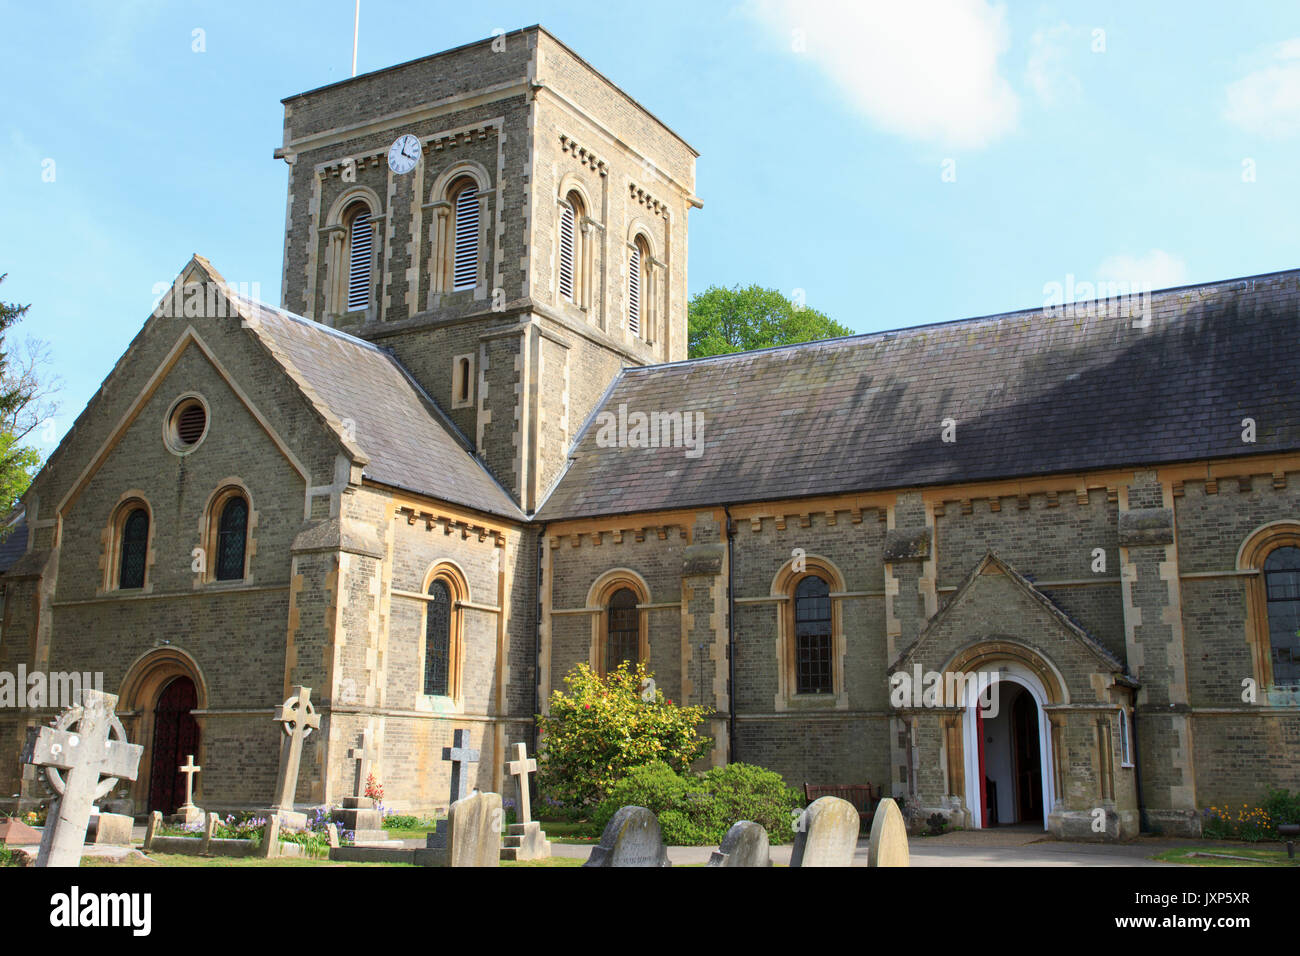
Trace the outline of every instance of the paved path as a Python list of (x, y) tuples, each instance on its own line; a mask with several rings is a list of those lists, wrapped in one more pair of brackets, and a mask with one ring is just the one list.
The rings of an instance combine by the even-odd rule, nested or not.
[[(911, 842), (911, 862), (914, 867), (999, 866), (1179, 866), (1149, 859), (1155, 854), (1181, 846), (1194, 845), (1187, 841), (1144, 839), (1128, 844), (1108, 845), (1047, 840), (1019, 845), (1008, 845), (1000, 840), (978, 845), (970, 838), (954, 841), (940, 838), (914, 838)], [(674, 865), (706, 864), (714, 847), (669, 847), (668, 855)], [(586, 859), (590, 855), (591, 845), (552, 844), (553, 855)], [(792, 847), (776, 845), (771, 851), (773, 861), (780, 865), (788, 865)], [(859, 840), (853, 866), (867, 866), (868, 841)]]

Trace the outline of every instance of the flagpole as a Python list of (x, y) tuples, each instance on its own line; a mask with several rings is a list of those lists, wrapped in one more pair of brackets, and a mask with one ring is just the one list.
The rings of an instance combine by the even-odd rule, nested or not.
[(352, 76), (355, 77), (357, 72), (357, 52), (359, 25), (359, 16), (360, 0), (356, 0), (354, 22), (354, 39), (352, 61)]

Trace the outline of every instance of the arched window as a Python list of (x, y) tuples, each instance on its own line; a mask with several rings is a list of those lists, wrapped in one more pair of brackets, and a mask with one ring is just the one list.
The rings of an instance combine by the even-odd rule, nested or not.
[(449, 696), (452, 630), (452, 612), (453, 604), (451, 591), (444, 578), (435, 578), (427, 590), (430, 598), (426, 608), (424, 694), (435, 696)]
[(479, 244), (479, 199), (477, 187), (473, 180), (463, 179), (453, 185), (450, 195), (454, 210), (454, 238), (452, 252), (452, 291), (471, 290), (477, 285)]
[(347, 265), (346, 311), (364, 310), (369, 306), (371, 287), (373, 236), (373, 227), (371, 223), (371, 211), (365, 203), (357, 202), (348, 207), (344, 214), (343, 221), (346, 231), (346, 250), (343, 258)]
[(119, 563), (118, 589), (139, 589), (144, 587), (149, 531), (149, 514), (143, 507), (137, 507), (130, 510), (122, 524)]
[(249, 509), (247, 500), (241, 495), (235, 494), (227, 498), (221, 506), (217, 526), (214, 576), (217, 581), (244, 579), (245, 575), (245, 560)]
[(562, 204), (560, 212), (559, 243), (559, 284), (561, 295), (570, 301), (576, 303), (575, 287), (576, 283), (575, 265), (576, 255), (577, 214), (571, 202), (567, 201)]
[(1263, 567), (1273, 685), (1280, 687), (1300, 686), (1300, 567), (1300, 547), (1288, 546), (1277, 547), (1268, 553)]
[(810, 575), (801, 579), (795, 591), (796, 694), (828, 694), (833, 692), (832, 623), (830, 591), (828, 583), (819, 576)]
[(642, 332), (643, 318), (648, 297), (651, 293), (648, 273), (650, 253), (643, 236), (637, 235), (630, 252), (628, 275), (628, 329), (630, 334), (637, 337), (644, 337)]
[(1119, 730), (1121, 767), (1133, 767), (1131, 752), (1130, 724), (1126, 709), (1122, 706), (1119, 711)]
[(637, 595), (629, 588), (621, 588), (611, 596), (608, 604), (605, 664), (606, 672), (614, 670), (624, 661), (634, 665), (640, 660), (640, 627)]
[(471, 365), (469, 357), (461, 357), (457, 362), (457, 402), (468, 402), (471, 394)]

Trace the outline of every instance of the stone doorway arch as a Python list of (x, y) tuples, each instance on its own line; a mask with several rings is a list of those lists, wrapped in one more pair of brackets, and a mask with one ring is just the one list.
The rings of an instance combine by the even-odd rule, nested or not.
[(189, 752), (194, 754), (196, 763), (203, 764), (204, 719), (201, 713), (209, 707), (207, 686), (197, 662), (190, 654), (177, 648), (166, 647), (153, 650), (141, 656), (130, 667), (119, 692), (120, 708), (129, 739), (143, 747), (138, 776), (130, 791), (136, 811), (159, 810), (164, 813), (172, 813), (184, 798), (183, 783), (176, 800), (179, 767)]

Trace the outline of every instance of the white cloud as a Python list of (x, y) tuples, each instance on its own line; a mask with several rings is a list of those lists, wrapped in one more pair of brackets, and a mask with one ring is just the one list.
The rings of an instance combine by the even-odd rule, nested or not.
[(981, 0), (860, 0), (851, 4), (839, 0), (750, 0), (748, 11), (795, 53), (810, 58), (840, 89), (852, 105), (882, 129), (908, 138), (964, 148), (983, 147), (1015, 128), (1019, 105), (1017, 95), (999, 69), (999, 59), (1010, 45), (1004, 7)]
[(1229, 85), (1226, 92), (1227, 104), (1224, 114), (1229, 121), (1249, 132), (1270, 139), (1288, 138), (1300, 134), (1300, 36), (1275, 45), (1269, 49), (1268, 63)]
[(1026, 83), (1044, 105), (1051, 106), (1061, 101), (1068, 101), (1078, 95), (1081, 89), (1080, 81), (1067, 65), (1069, 50), (1068, 44), (1076, 30), (1063, 20), (1053, 26), (1037, 29), (1030, 38), (1030, 53), (1025, 72)]
[(1128, 287), (1143, 290), (1153, 290), (1183, 285), (1188, 282), (1188, 272), (1186, 263), (1182, 258), (1160, 249), (1152, 249), (1143, 256), (1115, 255), (1106, 258), (1099, 265), (1097, 271), (1100, 281), (1123, 283)]

